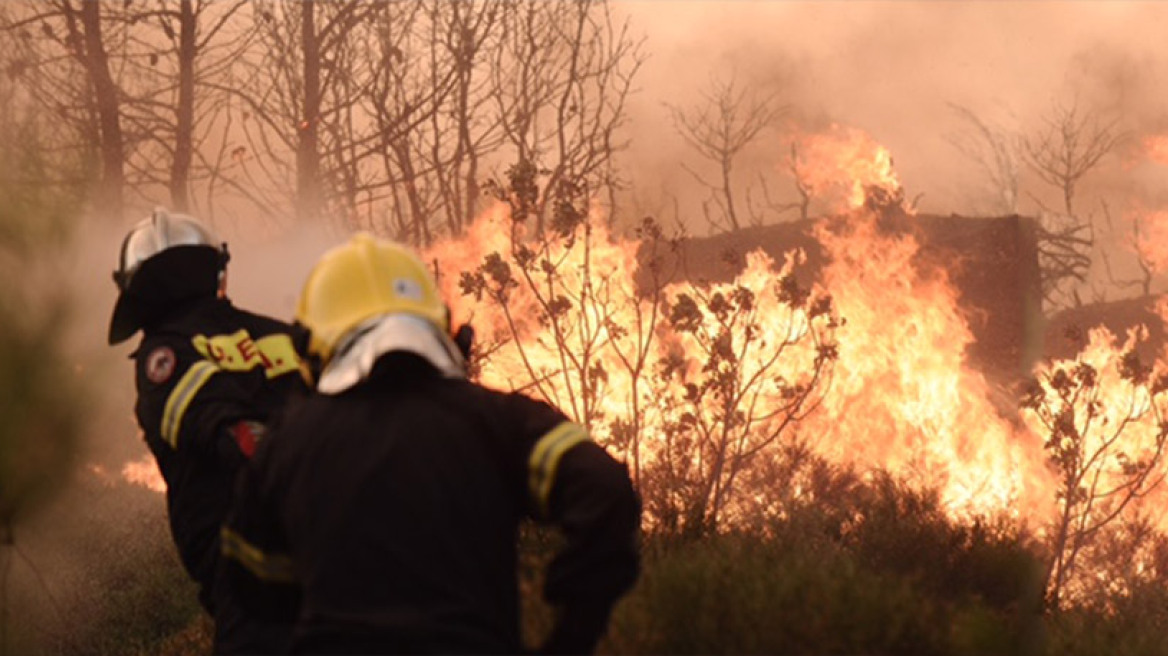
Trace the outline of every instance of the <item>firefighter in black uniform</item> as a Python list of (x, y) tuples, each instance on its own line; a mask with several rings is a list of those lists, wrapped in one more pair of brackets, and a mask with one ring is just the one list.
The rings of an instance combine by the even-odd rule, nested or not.
[[(547, 653), (591, 653), (606, 628), (612, 606), (637, 578), (640, 504), (625, 468), (591, 440), (585, 430), (548, 405), (519, 394), (490, 390), (465, 380), (464, 355), (449, 335), (449, 314), (426, 267), (406, 248), (362, 234), (326, 254), (311, 272), (299, 302), (297, 318), (310, 332), (308, 351), (320, 367), (316, 392), (278, 416), (269, 439), (248, 465), (222, 540), (238, 594), (254, 609), (299, 613), (292, 644), (295, 653), (521, 653), (516, 541), (521, 520), (527, 516), (561, 527), (566, 541), (548, 568), (544, 596), (558, 611), (556, 626), (540, 650)], [(281, 603), (281, 587), (301, 593), (301, 607)]]
[(136, 417), (167, 486), (167, 506), (172, 535), (186, 571), (200, 585), (199, 600), (215, 620), (215, 653), (276, 652), (286, 646), (290, 627), (250, 621), (226, 596), (217, 579), (221, 574), (219, 532), (232, 497), (239, 468), (253, 452), (269, 416), (302, 383), (299, 358), (292, 339), (292, 326), (236, 308), (224, 296), (227, 249), (195, 218), (159, 209), (128, 232), (121, 249), (119, 265), (113, 276), (120, 292), (111, 320), (109, 344), (122, 343), (141, 329), (144, 335), (134, 354), (137, 392)]

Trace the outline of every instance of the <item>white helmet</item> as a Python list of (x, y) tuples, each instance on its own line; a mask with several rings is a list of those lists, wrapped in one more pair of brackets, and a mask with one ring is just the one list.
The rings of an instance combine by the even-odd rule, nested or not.
[(156, 208), (151, 216), (141, 221), (130, 230), (123, 241), (119, 256), (118, 268), (112, 274), (120, 293), (110, 324), (109, 343), (116, 344), (130, 337), (161, 308), (176, 302), (217, 292), (220, 276), (229, 258), (226, 244), (218, 241), (210, 230), (196, 219), (185, 214), (173, 214), (162, 208)]

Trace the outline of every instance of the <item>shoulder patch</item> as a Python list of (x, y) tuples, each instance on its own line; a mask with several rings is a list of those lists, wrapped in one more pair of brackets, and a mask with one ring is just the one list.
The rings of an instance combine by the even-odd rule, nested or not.
[(169, 380), (175, 371), (177, 360), (174, 350), (167, 346), (159, 346), (152, 350), (147, 356), (144, 363), (144, 372), (148, 380), (155, 384), (162, 384)]

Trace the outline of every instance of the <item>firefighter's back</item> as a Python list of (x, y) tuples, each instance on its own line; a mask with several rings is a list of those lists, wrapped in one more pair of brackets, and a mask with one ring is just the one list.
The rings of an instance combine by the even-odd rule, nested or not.
[(298, 643), (301, 651), (369, 650), (511, 652), (519, 651), (517, 585), (515, 579), (516, 533), (525, 497), (524, 451), (507, 433), (522, 433), (522, 422), (557, 421), (549, 412), (545, 420), (534, 401), (527, 412), (517, 407), (512, 396), (493, 392), (461, 379), (445, 378), (419, 357), (401, 352), (384, 358), (367, 383), (336, 396), (316, 395), (288, 413), (280, 429), (283, 459), (270, 465), (291, 552), (303, 590)]

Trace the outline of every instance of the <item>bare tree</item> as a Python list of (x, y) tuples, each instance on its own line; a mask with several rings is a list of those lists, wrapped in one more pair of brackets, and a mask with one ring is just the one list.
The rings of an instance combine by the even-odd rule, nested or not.
[(445, 38), (431, 38), (433, 60), (437, 62), (450, 62), (450, 68), (454, 73), (453, 84), (445, 111), (430, 113), (430, 130), (418, 133), (424, 140), (419, 146), (434, 173), (434, 180), (441, 213), (445, 218), (447, 234), (459, 235), (482, 208), (481, 192), (484, 159), (501, 146), (503, 117), (482, 108), (490, 106), (489, 99), (495, 88), (488, 67), (490, 50), (500, 47), (502, 36), (500, 26), (508, 6), (501, 2), (482, 3), (480, 10), (475, 12), (458, 3), (436, 4), (434, 25), (437, 32)]
[(76, 7), (71, 0), (56, 0), (56, 4), (64, 19), (68, 32), (67, 42), (73, 55), (86, 73), (92, 88), (91, 107), (97, 118), (102, 169), (102, 178), (98, 202), (100, 207), (117, 217), (123, 211), (124, 166), (125, 154), (121, 123), (119, 90), (113, 80), (103, 34), (102, 6), (96, 2), (80, 2)]
[(720, 230), (738, 230), (746, 220), (744, 208), (737, 202), (732, 175), (736, 159), (766, 128), (771, 127), (787, 109), (777, 105), (773, 95), (762, 95), (747, 88), (739, 88), (735, 80), (723, 81), (715, 79), (702, 94), (702, 104), (689, 110), (670, 105), (675, 128), (687, 143), (698, 152), (701, 157), (713, 163), (718, 169), (717, 181), (711, 181), (690, 167), (683, 165), (696, 181), (708, 190), (717, 213), (706, 210), (706, 221), (714, 228)]
[(472, 5), (435, 0), (413, 6), (419, 11), (408, 20), (396, 19), (396, 27), (388, 27), (402, 36), (392, 40), (385, 55), (391, 60), (370, 88), (372, 113), (381, 154), (382, 185), (392, 202), (387, 206), (394, 221), (393, 232), (416, 244), (429, 244), (436, 229), (457, 235), (478, 210), (479, 164), (487, 149), (498, 146), (497, 121), (485, 110), (487, 78), (483, 53), (498, 39), (494, 32), (504, 6), (497, 1)]
[(235, 188), (249, 193), (257, 204), (294, 216), (302, 223), (322, 218), (335, 195), (333, 191), (339, 173), (335, 162), (347, 145), (336, 138), (348, 132), (334, 128), (356, 102), (363, 82), (355, 82), (349, 67), (354, 50), (346, 47), (360, 30), (370, 29), (390, 4), (384, 0), (364, 3), (333, 3), (308, 0), (299, 3), (257, 2), (249, 6), (256, 25), (256, 37), (237, 68), (239, 75), (232, 86), (246, 119), (241, 121), (247, 150), (257, 155), (248, 161), (252, 168), (240, 172), (232, 183)]
[(1059, 190), (1063, 201), (1060, 210), (1052, 210), (1035, 197), (1041, 210), (1038, 243), (1044, 301), (1051, 305), (1058, 305), (1067, 293), (1077, 302), (1078, 298), (1073, 289), (1067, 290), (1068, 283), (1083, 282), (1091, 265), (1091, 251), (1094, 245), (1094, 227), (1090, 215), (1084, 216), (1076, 213), (1075, 199), (1078, 188), (1083, 179), (1116, 145), (1123, 136), (1117, 132), (1117, 120), (1105, 121), (1097, 113), (1080, 109), (1077, 99), (1070, 104), (1056, 103), (1048, 115), (1043, 118), (1044, 128), (1034, 135), (1024, 139), (1024, 158), (1028, 165), (1041, 179)]
[[(186, 212), (195, 209), (196, 183), (213, 184), (215, 174), (212, 153), (224, 137), (214, 127), (224, 117), (227, 94), (216, 86), (247, 40), (246, 33), (230, 30), (229, 26), (247, 4), (242, 0), (222, 4), (203, 0), (180, 0), (177, 4), (156, 0), (127, 6), (122, 20), (136, 28), (129, 31), (122, 55), (125, 83), (123, 117), (134, 149), (127, 154), (128, 187), (149, 202), (157, 202), (158, 186), (167, 190), (172, 207)], [(215, 203), (204, 201), (201, 213), (211, 215)]]
[[(0, 128), (4, 136), (5, 154), (2, 169), (4, 176), (0, 182), (5, 188), (60, 199), (73, 198), (88, 191), (97, 172), (92, 165), (92, 146), (85, 137), (89, 123), (81, 120), (65, 120), (66, 113), (72, 111), (62, 106), (46, 106), (42, 78), (51, 69), (75, 70), (71, 59), (61, 53), (57, 61), (50, 63), (38, 36), (42, 34), (35, 23), (27, 22), (27, 7), (14, 4), (2, 4), (0, 8), (0, 29), (7, 38), (0, 39)], [(1, 231), (0, 241), (12, 237), (9, 226)]]
[(122, 125), (122, 97), (107, 44), (124, 39), (124, 27), (117, 19), (116, 10), (104, 4), (74, 0), (52, 0), (42, 3), (21, 3), (8, 6), (0, 30), (17, 37), (22, 44), (21, 64), (31, 101), (73, 127), (78, 140), (77, 149), (92, 149), (101, 165), (95, 200), (97, 207), (110, 216), (120, 217), (123, 209), (124, 167), (126, 148)]
[[(536, 235), (542, 233), (552, 215), (565, 217), (577, 198), (600, 199), (606, 196), (611, 200), (621, 183), (613, 158), (625, 145), (618, 132), (626, 117), (625, 108), (635, 76), (643, 62), (642, 41), (632, 38), (628, 21), (617, 22), (607, 1), (575, 0), (568, 2), (531, 2), (509, 5), (501, 23), (502, 41), (491, 61), (494, 112), (500, 117), (504, 141), (500, 154), (513, 163), (507, 177), (534, 181), (530, 203), (520, 204), (517, 219), (534, 219)], [(514, 185), (495, 177), (494, 189), (505, 189)], [(533, 179), (526, 171), (537, 173)]]
[[(1121, 240), (1136, 256), (1136, 262), (1139, 272), (1137, 277), (1125, 279), (1117, 279), (1111, 265), (1111, 261), (1106, 251), (1100, 253), (1110, 283), (1120, 288), (1137, 288), (1143, 297), (1151, 296), (1153, 283), (1157, 274), (1161, 272), (1165, 264), (1163, 256), (1157, 254), (1159, 250), (1155, 232), (1149, 225), (1151, 221), (1149, 217), (1143, 214), (1132, 217), (1130, 224), (1130, 231)], [(1111, 229), (1115, 229), (1108, 203), (1104, 202), (1102, 206), (1107, 225)]]
[(962, 130), (947, 137), (951, 144), (980, 169), (987, 178), (994, 201), (992, 212), (1004, 215), (1016, 214), (1018, 208), (1021, 153), (1021, 141), (1016, 135), (988, 122), (967, 107), (950, 103), (950, 107), (964, 126)]
[(244, 198), (268, 218), (329, 216), (424, 245), (439, 231), (457, 235), (492, 197), (482, 191), (508, 162), (537, 167), (539, 190), (534, 207), (537, 224), (583, 197), (597, 201), (620, 185), (613, 155), (622, 147), (618, 134), (633, 76), (642, 60), (638, 44), (604, 2), (543, 3), (372, 0), (364, 3), (178, 0), (140, 0), (118, 4), (55, 0), (6, 6), (0, 28), (15, 36), (12, 71), (28, 89), (29, 101), (62, 117), (75, 135), (70, 146), (99, 155), (106, 187), (119, 196), (126, 190), (153, 203), (162, 188), (176, 208), (200, 206), (205, 215)]
[(1077, 99), (1069, 105), (1056, 102), (1047, 116), (1043, 117), (1044, 127), (1037, 133), (1024, 139), (1024, 156), (1030, 167), (1042, 180), (1055, 187), (1061, 192), (1063, 203), (1062, 212), (1068, 216), (1076, 216), (1074, 201), (1078, 186), (1085, 175), (1097, 166), (1102, 158), (1112, 151), (1122, 136), (1117, 130), (1118, 120), (1106, 121), (1095, 112), (1080, 109)]
[(125, 206), (128, 192), (155, 204), (161, 194), (168, 194), (171, 206), (190, 210), (197, 179), (213, 186), (215, 165), (210, 151), (224, 142), (223, 133), (212, 128), (223, 117), (224, 95), (209, 82), (220, 81), (228, 64), (238, 56), (243, 32), (229, 28), (245, 1), (221, 3), (204, 0), (143, 0), (118, 4), (56, 0), (51, 3), (16, 3), (6, 17), (3, 28), (17, 36), (21, 49), (23, 91), (32, 102), (61, 120), (75, 148), (99, 153), (101, 176), (99, 202)]
[(787, 161), (787, 168), (792, 177), (795, 188), (800, 200), (792, 205), (798, 208), (800, 219), (805, 220), (809, 219), (811, 202), (815, 195), (814, 185), (808, 181), (804, 163), (800, 156), (800, 150), (797, 138), (790, 141), (789, 155)]

